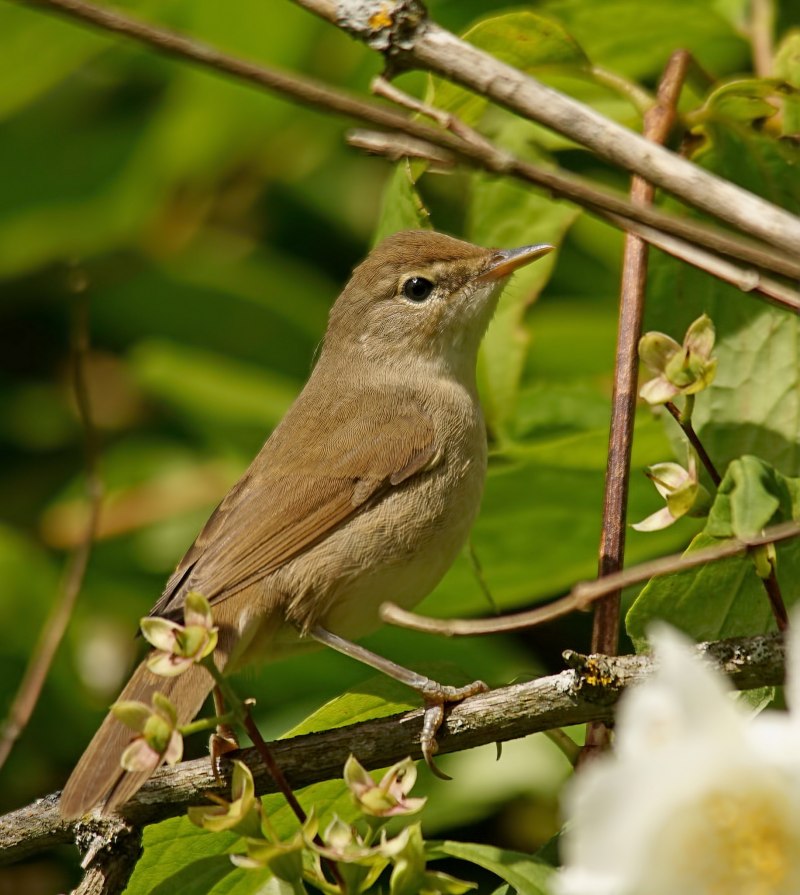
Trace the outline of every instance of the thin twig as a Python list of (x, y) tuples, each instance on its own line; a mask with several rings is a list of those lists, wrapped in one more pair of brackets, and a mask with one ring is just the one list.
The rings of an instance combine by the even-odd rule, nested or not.
[[(800, 292), (777, 280), (766, 277), (754, 267), (744, 267), (719, 254), (707, 250), (694, 243), (668, 234), (663, 231), (594, 205), (587, 201), (584, 207), (591, 213), (625, 231), (635, 234), (653, 246), (743, 291), (763, 298), (776, 306), (798, 313), (800, 312)], [(393, 161), (408, 157), (426, 160), (437, 170), (448, 170), (455, 166), (458, 160), (456, 155), (429, 142), (410, 137), (398, 132), (390, 133), (359, 129), (347, 132), (348, 144), (372, 154), (380, 155)]]
[(391, 603), (381, 605), (380, 615), (383, 622), (415, 630), (447, 636), (471, 636), (511, 632), (533, 627), (556, 619), (575, 611), (585, 610), (596, 600), (616, 591), (664, 575), (679, 573), (712, 562), (746, 553), (753, 547), (781, 542), (800, 536), (800, 523), (788, 522), (767, 529), (763, 534), (745, 539), (735, 539), (716, 546), (684, 554), (677, 553), (646, 562), (597, 579), (576, 584), (566, 596), (544, 606), (496, 618), (478, 619), (435, 619), (407, 611)]
[(781, 590), (774, 564), (770, 563), (771, 568), (768, 577), (761, 579), (767, 595), (774, 618), (775, 618), (778, 629), (782, 632), (788, 630), (789, 624), (788, 613), (783, 599)]
[(0, 768), (5, 763), (15, 743), (27, 725), (36, 705), (54, 657), (69, 623), (74, 606), (82, 587), (98, 525), (104, 489), (97, 468), (97, 436), (92, 420), (90, 398), (86, 378), (86, 363), (89, 349), (88, 304), (85, 294), (86, 284), (82, 271), (75, 269), (69, 272), (68, 289), (74, 294), (71, 348), (73, 389), (84, 438), (86, 488), (89, 504), (89, 514), (84, 534), (68, 566), (60, 593), (44, 625), (2, 729), (0, 740)]
[(259, 755), (275, 781), (277, 787), (284, 797), (302, 826), (307, 820), (307, 815), (297, 799), (283, 772), (275, 759), (252, 718), (249, 709), (244, 717), (244, 726)]
[(673, 402), (667, 401), (664, 406), (676, 421), (692, 446), (716, 488), (721, 483), (721, 477), (700, 439), (692, 424), (690, 419), (686, 419), (678, 407)]
[(765, 277), (752, 267), (744, 267), (682, 239), (664, 233), (648, 226), (598, 208), (594, 210), (597, 215), (625, 230), (638, 236), (662, 251), (746, 292), (758, 295), (775, 305), (800, 314), (800, 292), (779, 281)]
[(753, 70), (758, 78), (767, 78), (772, 77), (774, 52), (774, 43), (773, 36), (775, 24), (775, 8), (773, 0), (751, 0), (751, 8), (749, 30), (752, 48)]
[[(387, 55), (396, 68), (419, 68), (441, 76), (497, 103), (524, 117), (544, 125), (586, 147), (604, 159), (641, 176), (701, 210), (792, 254), (800, 243), (800, 217), (706, 171), (607, 118), (591, 108), (547, 86), (439, 26), (420, 10), (420, 4), (407, 0), (294, 0), (297, 4), (317, 14), (358, 39)], [(377, 27), (375, 12), (382, 12)]]
[[(278, 788), (302, 826), (308, 817), (297, 799), (280, 766), (252, 718), (250, 710), (250, 704), (246, 702), (246, 713), (244, 719), (244, 725), (251, 740), (257, 752), (276, 784)], [(345, 883), (335, 862), (326, 857), (321, 860), (343, 893), (346, 891)], [(319, 834), (315, 834), (314, 841), (321, 846), (325, 846)]]
[[(642, 238), (629, 233), (625, 237), (612, 406), (599, 557), (598, 575), (602, 577), (620, 570), (624, 562), (628, 491), (638, 382), (638, 345), (642, 332), (648, 263), (648, 245)], [(677, 105), (691, 55), (682, 49), (671, 54), (659, 84), (656, 103), (644, 116), (644, 136), (655, 143), (666, 142), (677, 115)], [(611, 655), (617, 653), (621, 590), (616, 590), (596, 603), (592, 635), (592, 651)], [(586, 749), (606, 748), (610, 742), (610, 732), (603, 722), (593, 722), (587, 730)], [(652, 205), (655, 188), (639, 176), (632, 178), (631, 201), (639, 204)]]
[[(769, 271), (790, 277), (800, 277), (800, 264), (792, 253), (778, 252), (761, 243), (652, 208), (636, 207), (620, 194), (594, 185), (580, 177), (520, 160), (484, 141), (485, 146), (473, 145), (451, 133), (434, 128), (379, 105), (361, 99), (308, 78), (290, 75), (228, 55), (209, 45), (81, 0), (16, 0), (26, 6), (53, 11), (85, 24), (126, 36), (170, 56), (188, 60), (218, 72), (285, 96), (294, 101), (328, 113), (334, 113), (404, 133), (452, 152), (462, 161), (497, 174), (511, 176), (546, 189), (555, 196), (567, 199), (591, 210), (598, 207)], [(691, 165), (698, 185), (713, 206), (716, 201), (719, 178), (712, 178), (700, 168)], [(747, 233), (753, 228), (742, 227)]]

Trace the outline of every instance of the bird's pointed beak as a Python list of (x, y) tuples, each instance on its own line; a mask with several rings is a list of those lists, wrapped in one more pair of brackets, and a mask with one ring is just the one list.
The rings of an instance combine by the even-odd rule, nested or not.
[(489, 266), (479, 275), (478, 280), (482, 282), (498, 280), (507, 276), (517, 269), (553, 251), (555, 247), (548, 244), (537, 244), (509, 250), (499, 250), (493, 253), (490, 259)]

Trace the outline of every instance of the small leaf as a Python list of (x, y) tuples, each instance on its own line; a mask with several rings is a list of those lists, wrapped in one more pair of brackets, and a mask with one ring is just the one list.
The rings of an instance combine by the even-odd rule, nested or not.
[(496, 847), (464, 842), (443, 841), (426, 843), (426, 851), (429, 860), (447, 857), (468, 861), (494, 873), (513, 887), (519, 895), (545, 895), (549, 892), (548, 881), (554, 874), (553, 868), (536, 860), (529, 855)]
[(416, 180), (409, 161), (405, 160), (396, 165), (384, 191), (383, 202), (378, 224), (373, 236), (373, 246), (386, 237), (401, 230), (412, 229), (431, 229), (430, 215), (417, 191)]
[(717, 497), (710, 511), (707, 532), (714, 537), (749, 537), (758, 533), (773, 522), (790, 520), (797, 517), (793, 492), (800, 487), (800, 479), (790, 479), (782, 475), (769, 464), (757, 457), (746, 455), (731, 462), (718, 489)]

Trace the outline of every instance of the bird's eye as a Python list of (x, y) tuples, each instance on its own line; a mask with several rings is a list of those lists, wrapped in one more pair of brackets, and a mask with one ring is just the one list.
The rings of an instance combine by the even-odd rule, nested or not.
[(414, 302), (421, 302), (426, 300), (432, 293), (434, 286), (432, 282), (422, 277), (415, 276), (407, 279), (403, 286), (403, 293), (405, 297)]

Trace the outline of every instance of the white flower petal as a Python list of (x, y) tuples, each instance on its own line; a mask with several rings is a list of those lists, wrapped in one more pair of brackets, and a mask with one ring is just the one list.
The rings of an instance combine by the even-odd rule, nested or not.
[(800, 607), (791, 613), (791, 622), (788, 630), (786, 648), (787, 659), (786, 664), (786, 677), (785, 692), (786, 702), (797, 722), (800, 726)]
[(677, 520), (666, 506), (638, 523), (634, 523), (630, 526), (636, 531), (645, 532), (661, 530), (672, 524)]
[(800, 725), (784, 713), (767, 712), (754, 718), (732, 699), (725, 679), (702, 661), (688, 639), (663, 625), (650, 631), (659, 665), (652, 677), (624, 696), (617, 721), (616, 752), (600, 757), (576, 775), (563, 799), (568, 821), (562, 844), (565, 869), (557, 876), (554, 891), (561, 895), (712, 895), (719, 893), (768, 893), (772, 895), (796, 895), (800, 890)]

